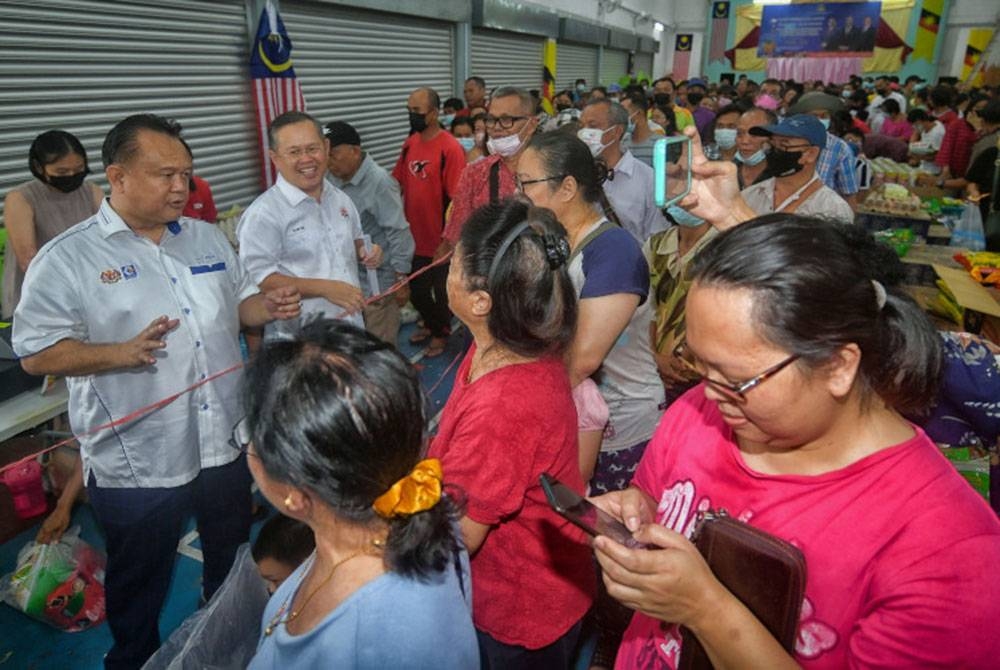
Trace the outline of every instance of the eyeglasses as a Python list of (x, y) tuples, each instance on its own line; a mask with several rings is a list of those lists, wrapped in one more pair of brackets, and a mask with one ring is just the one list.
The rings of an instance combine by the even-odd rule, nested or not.
[(519, 191), (523, 191), (523, 187), (528, 185), (552, 181), (562, 181), (567, 175), (559, 175), (534, 179), (523, 180), (519, 177), (515, 175), (514, 179), (516, 187)]
[(244, 417), (234, 425), (229, 441), (229, 445), (241, 453), (249, 453), (248, 450), (253, 439), (251, 427), (247, 418), (248, 417)]
[(686, 368), (717, 391), (736, 403), (741, 404), (746, 402), (746, 393), (769, 379), (800, 358), (797, 354), (792, 355), (748, 380), (736, 383), (716, 381), (710, 378), (705, 371), (705, 366), (686, 348), (685, 343), (681, 342), (673, 349), (673, 355)]
[(530, 117), (524, 116), (505, 116), (507, 115), (499, 117), (491, 116), (485, 116), (483, 120), (486, 128), (489, 129), (493, 129), (498, 126), (502, 129), (511, 129), (516, 122), (528, 119)]
[(295, 147), (280, 154), (293, 160), (297, 160), (305, 155), (309, 155), (311, 157), (320, 157), (324, 152), (324, 145), (312, 145), (305, 147)]

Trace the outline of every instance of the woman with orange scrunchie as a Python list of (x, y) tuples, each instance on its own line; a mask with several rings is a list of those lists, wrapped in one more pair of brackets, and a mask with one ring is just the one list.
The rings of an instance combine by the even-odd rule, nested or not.
[(307, 323), (297, 340), (266, 343), (247, 370), (246, 417), (234, 430), (233, 444), (247, 451), (249, 467), (264, 496), (284, 514), (311, 526), (317, 550), (274, 593), (263, 615), (260, 643), (250, 668), (414, 668), (463, 670), (480, 666), (472, 620), (468, 555), (459, 543), (456, 504), (443, 492), (441, 463), (434, 459), (422, 459), (424, 426), (423, 397), (415, 371), (394, 348), (357, 327), (333, 319)]

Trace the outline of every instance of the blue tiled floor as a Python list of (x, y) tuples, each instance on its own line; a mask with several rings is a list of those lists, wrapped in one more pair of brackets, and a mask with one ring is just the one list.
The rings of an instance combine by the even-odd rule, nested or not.
[[(88, 670), (101, 668), (103, 655), (111, 647), (111, 637), (106, 624), (78, 633), (64, 633), (27, 617), (4, 604), (0, 604), (0, 670), (65, 670)], [(450, 392), (458, 362), (469, 341), (467, 330), (459, 329), (451, 336), (446, 351), (433, 359), (419, 359), (422, 347), (409, 344), (408, 339), (413, 330), (412, 324), (403, 327), (399, 340), (400, 351), (418, 366), (424, 390), (430, 390), (431, 421), (441, 409)], [(196, 609), (200, 591), (201, 563), (191, 558), (179, 554), (175, 569), (173, 583), (160, 619), (161, 638), (165, 639), (188, 616)], [(81, 527), (81, 538), (96, 547), (104, 547), (103, 538), (89, 507), (81, 503), (74, 511), (73, 524)], [(37, 526), (24, 532), (11, 541), (0, 545), (0, 575), (5, 575), (14, 569), (18, 551), (35, 537)]]

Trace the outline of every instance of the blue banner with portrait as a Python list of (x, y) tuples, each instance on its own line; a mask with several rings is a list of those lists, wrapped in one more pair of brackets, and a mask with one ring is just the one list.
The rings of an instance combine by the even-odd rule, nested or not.
[(758, 56), (765, 57), (871, 56), (874, 51), (880, 18), (881, 2), (830, 2), (819, 3), (780, 5), (767, 5), (763, 6)]

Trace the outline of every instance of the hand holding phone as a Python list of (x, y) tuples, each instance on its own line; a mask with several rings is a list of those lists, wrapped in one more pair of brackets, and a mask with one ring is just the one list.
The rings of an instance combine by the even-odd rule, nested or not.
[(547, 473), (540, 475), (541, 484), (550, 505), (556, 512), (592, 536), (604, 535), (629, 548), (646, 548), (646, 545), (635, 540), (626, 526)]
[(691, 172), (692, 160), (691, 139), (685, 136), (671, 136), (656, 141), (653, 149), (654, 171), (654, 199), (657, 207), (664, 208), (678, 203), (691, 191), (692, 179)]

